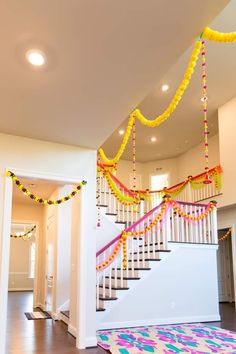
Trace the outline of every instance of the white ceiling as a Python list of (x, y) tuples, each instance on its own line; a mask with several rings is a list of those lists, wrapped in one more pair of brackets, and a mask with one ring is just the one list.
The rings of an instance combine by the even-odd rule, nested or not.
[[(168, 120), (160, 126), (156, 128), (149, 128), (137, 123), (137, 160), (143, 162), (164, 159), (177, 156), (203, 141), (202, 108), (200, 99), (201, 97), (201, 66), (199, 61), (197, 67), (189, 87), (184, 95), (182, 100), (176, 110)], [(210, 137), (218, 132), (217, 108), (229, 100), (236, 95), (236, 87), (235, 83), (236, 77), (236, 44), (227, 44), (206, 42), (207, 49), (206, 53), (207, 57), (208, 105), (208, 110)], [(187, 65), (193, 46), (193, 44), (178, 60), (168, 71), (157, 80), (153, 89), (138, 106), (145, 115), (151, 120), (164, 111), (174, 94), (176, 89), (181, 81)], [(226, 32), (230, 32), (236, 29), (235, 25), (236, 21), (236, 1), (231, 1), (212, 23), (211, 27), (220, 31)], [(105, 150), (111, 157), (115, 155), (122, 139), (117, 129), (106, 142), (103, 146)], [(130, 142), (122, 158), (127, 159), (131, 159), (132, 146)], [(164, 82), (170, 85), (170, 90), (164, 94), (161, 90), (161, 86)], [(156, 136), (157, 140), (154, 144), (150, 142), (151, 136)], [(120, 128), (125, 128), (127, 123), (126, 119)]]
[[(160, 100), (158, 83), (162, 81), (164, 76), (180, 56), (184, 53), (204, 27), (212, 21), (228, 2), (227, 0), (178, 0), (121, 0), (117, 1), (105, 0), (33, 0), (9, 0), (0, 2), (0, 21), (1, 25), (0, 38), (1, 46), (0, 69), (0, 132), (2, 132), (63, 143), (98, 148), (129, 113), (138, 104), (156, 84), (157, 91), (143, 101), (142, 106), (145, 113), (151, 116), (161, 111), (168, 100)], [(25, 50), (37, 47), (46, 53), (48, 60), (45, 70), (34, 71), (24, 61)], [(170, 75), (169, 79), (173, 89), (179, 81), (178, 75)], [(114, 148), (108, 143), (110, 154), (118, 147), (119, 142), (114, 140)], [(191, 119), (194, 115), (189, 105), (184, 107)]]
[[(49, 199), (52, 194), (55, 190), (60, 184), (60, 183), (53, 182), (44, 180), (34, 179), (26, 179), (22, 178), (20, 180), (23, 185), (34, 194), (41, 197), (45, 199)], [(31, 199), (27, 196), (21, 191), (18, 188), (14, 183), (13, 185), (13, 206), (15, 203), (17, 204), (32, 205), (36, 205), (40, 206), (41, 205), (37, 203)]]

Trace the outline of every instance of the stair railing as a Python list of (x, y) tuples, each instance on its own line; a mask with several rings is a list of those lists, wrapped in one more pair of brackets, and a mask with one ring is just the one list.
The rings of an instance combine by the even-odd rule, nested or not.
[(116, 289), (127, 289), (127, 280), (139, 278), (139, 270), (148, 270), (152, 261), (158, 261), (160, 252), (168, 251), (168, 246), (170, 242), (178, 242), (204, 244), (217, 244), (217, 229), (216, 208), (214, 203), (202, 204), (175, 201), (170, 199), (167, 199), (130, 226), (99, 251), (97, 253), (97, 307), (102, 308), (104, 300), (114, 299)]

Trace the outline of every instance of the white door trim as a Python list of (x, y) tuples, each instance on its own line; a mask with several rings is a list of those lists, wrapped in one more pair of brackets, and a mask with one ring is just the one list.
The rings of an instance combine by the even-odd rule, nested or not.
[[(12, 195), (13, 185), (12, 180), (6, 176), (6, 172), (10, 170), (18, 176), (25, 178), (35, 178), (53, 181), (64, 182), (68, 184), (76, 184), (84, 178), (79, 176), (75, 177), (67, 177), (62, 175), (42, 173), (38, 171), (26, 170), (10, 167), (5, 167), (5, 176), (3, 179), (4, 182), (3, 207), (2, 239), (0, 239), (0, 297), (1, 301), (0, 312), (0, 354), (5, 354), (6, 335), (7, 313), (8, 280), (9, 264), (10, 238), (9, 236), (11, 228)], [(79, 271), (77, 294), (77, 328), (76, 330), (79, 335), (77, 337), (77, 347), (82, 348), (86, 347), (86, 335), (85, 330), (82, 330), (84, 322), (87, 326), (86, 309), (88, 306), (81, 307), (81, 304), (86, 304), (86, 282), (87, 270), (86, 266), (87, 260), (84, 260), (84, 256), (86, 252), (84, 252), (83, 247), (87, 248), (87, 243), (85, 239), (82, 244), (79, 242), (82, 247), (78, 249), (78, 254), (79, 260), (83, 259), (84, 264)], [(85, 199), (84, 197), (85, 193), (81, 188), (81, 210), (83, 210)], [(94, 337), (93, 342), (97, 340)], [(94, 316), (95, 318), (96, 312)]]

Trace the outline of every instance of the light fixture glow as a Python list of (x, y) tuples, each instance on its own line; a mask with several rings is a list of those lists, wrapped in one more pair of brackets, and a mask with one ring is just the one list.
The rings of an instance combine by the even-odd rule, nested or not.
[(163, 84), (161, 88), (163, 92), (164, 92), (168, 91), (169, 87), (169, 85), (165, 84)]
[(34, 49), (27, 51), (26, 56), (27, 61), (32, 65), (38, 67), (44, 65), (46, 60), (45, 55), (44, 53), (39, 50), (35, 49)]
[(151, 142), (156, 142), (157, 138), (153, 136), (152, 138), (151, 136)]
[(122, 135), (124, 135), (124, 130), (120, 129), (122, 130), (119, 130), (119, 134)]

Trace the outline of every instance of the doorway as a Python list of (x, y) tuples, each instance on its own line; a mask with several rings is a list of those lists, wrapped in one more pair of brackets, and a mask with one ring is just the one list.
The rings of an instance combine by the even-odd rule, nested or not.
[[(231, 303), (235, 301), (234, 286), (233, 262), (232, 247), (232, 239), (230, 233), (229, 236), (223, 240), (219, 242), (219, 246), (217, 254), (217, 262), (218, 280), (218, 284), (219, 302), (229, 302)], [(222, 238), (226, 234), (229, 229), (222, 229), (218, 230), (218, 239)]]

